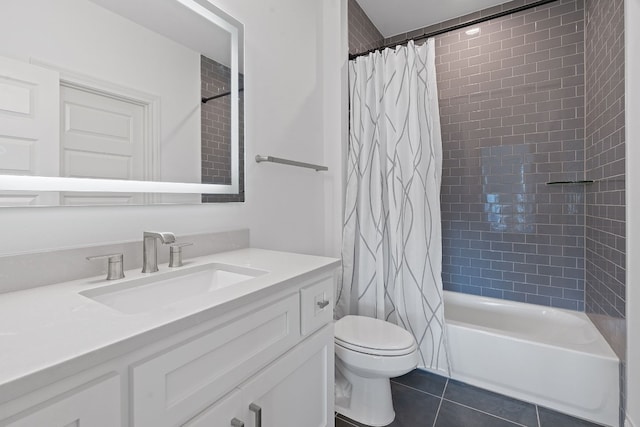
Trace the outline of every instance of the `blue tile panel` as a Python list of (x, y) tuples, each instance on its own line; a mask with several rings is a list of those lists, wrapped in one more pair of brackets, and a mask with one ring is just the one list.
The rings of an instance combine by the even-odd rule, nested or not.
[(584, 6), (582, 0), (555, 2), (478, 25), (479, 33), (468, 35), (464, 29), (436, 37), (436, 56), (443, 148), (442, 217), (443, 231), (443, 280), (445, 289), (460, 292), (575, 310), (584, 310), (584, 185), (548, 186), (546, 182), (584, 179)]
[[(230, 97), (222, 97), (201, 105), (201, 145), (202, 150), (201, 165), (201, 173), (202, 183), (222, 184), (229, 185), (231, 181), (231, 134), (229, 130), (231, 126), (230, 107)], [(206, 98), (226, 92), (230, 86), (231, 78), (231, 70), (226, 66), (204, 56), (201, 56), (201, 95)], [(201, 199), (203, 203), (228, 202), (239, 202), (244, 200), (244, 92), (239, 93), (239, 163), (239, 194), (203, 194)], [(239, 86), (243, 87), (244, 77), (239, 75)]]
[(385, 39), (359, 5), (356, 0), (348, 0), (348, 11), (349, 53), (352, 54), (363, 52), (381, 46)]
[[(624, 0), (591, 0), (585, 3), (586, 24), (585, 33), (585, 119), (586, 177), (597, 181), (587, 188), (585, 220), (586, 229), (585, 238), (586, 253), (585, 266), (585, 310), (621, 360), (621, 371), (624, 371), (626, 352), (626, 259), (625, 151), (624, 10)], [(624, 420), (626, 391), (626, 376), (621, 373), (621, 406), (620, 417)]]
[(586, 195), (586, 295), (587, 312), (601, 314), (616, 318), (625, 318), (625, 287), (626, 277), (625, 254), (625, 182), (624, 37), (624, 27), (623, 0), (594, 0), (587, 3), (588, 29), (586, 36), (586, 56), (588, 63), (586, 70), (586, 161), (587, 176), (597, 182), (588, 188)]

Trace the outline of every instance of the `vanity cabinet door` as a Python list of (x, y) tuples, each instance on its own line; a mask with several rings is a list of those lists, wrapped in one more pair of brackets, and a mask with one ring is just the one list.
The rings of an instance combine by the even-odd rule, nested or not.
[(13, 427), (79, 427), (83, 426), (100, 427), (117, 427), (122, 425), (120, 386), (120, 377), (115, 375), (108, 378), (74, 390), (36, 406), (34, 410), (30, 410), (4, 421), (0, 421), (0, 426)]
[[(326, 326), (290, 351), (267, 368), (241, 386), (244, 405), (244, 411), (248, 411), (248, 420), (245, 425), (249, 427), (260, 425), (264, 427), (332, 427), (334, 422), (333, 415), (334, 371), (333, 324)], [(261, 416), (261, 424), (256, 420)]]
[(183, 427), (229, 427), (233, 426), (233, 419), (237, 420), (236, 424), (246, 421), (242, 415), (242, 403), (240, 390), (236, 389), (226, 396), (183, 425)]

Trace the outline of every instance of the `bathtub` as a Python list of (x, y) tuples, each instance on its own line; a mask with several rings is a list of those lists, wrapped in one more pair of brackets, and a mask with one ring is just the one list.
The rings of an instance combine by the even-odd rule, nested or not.
[(554, 409), (558, 411), (606, 425), (615, 426), (619, 425), (619, 359), (584, 313), (444, 291), (445, 314), (452, 378), (486, 389)]

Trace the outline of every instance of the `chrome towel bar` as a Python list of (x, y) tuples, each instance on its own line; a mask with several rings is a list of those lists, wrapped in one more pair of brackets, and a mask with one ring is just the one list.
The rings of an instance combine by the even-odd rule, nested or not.
[(257, 163), (264, 162), (270, 162), (283, 164), (293, 166), (314, 169), (317, 171), (328, 171), (328, 167), (324, 166), (307, 163), (291, 160), (269, 156), (256, 155), (255, 159)]

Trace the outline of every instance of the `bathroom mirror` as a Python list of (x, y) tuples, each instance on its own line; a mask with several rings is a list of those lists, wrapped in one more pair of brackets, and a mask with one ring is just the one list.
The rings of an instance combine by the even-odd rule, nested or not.
[(222, 201), (243, 201), (243, 25), (206, 0), (6, 0), (0, 6), (0, 206), (178, 203), (200, 203)]

